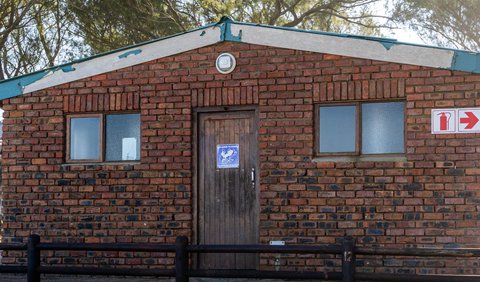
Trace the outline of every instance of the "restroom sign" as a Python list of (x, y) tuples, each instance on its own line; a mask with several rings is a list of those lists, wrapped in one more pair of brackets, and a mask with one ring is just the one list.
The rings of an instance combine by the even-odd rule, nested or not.
[(217, 147), (217, 168), (238, 168), (239, 166), (239, 144), (218, 144)]
[(458, 109), (432, 109), (431, 114), (431, 130), (432, 134), (441, 134), (464, 133), (480, 133), (480, 108), (460, 108)]

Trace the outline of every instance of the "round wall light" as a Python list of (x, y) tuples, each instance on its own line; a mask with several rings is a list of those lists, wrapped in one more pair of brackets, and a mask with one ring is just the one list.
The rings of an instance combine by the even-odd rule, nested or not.
[(216, 62), (216, 67), (219, 72), (223, 74), (227, 74), (232, 72), (235, 69), (236, 63), (235, 57), (231, 54), (229, 53), (222, 53), (217, 57)]

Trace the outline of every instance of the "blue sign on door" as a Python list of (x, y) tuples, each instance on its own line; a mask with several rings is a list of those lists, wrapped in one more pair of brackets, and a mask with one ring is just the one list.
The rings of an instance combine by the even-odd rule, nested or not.
[(239, 166), (239, 144), (221, 144), (217, 145), (217, 168), (238, 168)]

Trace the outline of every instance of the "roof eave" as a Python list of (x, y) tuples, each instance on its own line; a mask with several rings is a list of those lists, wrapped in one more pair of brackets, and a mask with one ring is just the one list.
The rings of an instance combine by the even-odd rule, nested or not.
[(211, 24), (186, 32), (159, 39), (149, 41), (74, 61), (69, 63), (6, 80), (0, 82), (0, 100), (13, 97), (92, 76), (139, 64), (164, 57), (173, 55), (225, 41), (241, 42), (280, 48), (285, 48), (376, 60), (476, 73), (480, 73), (480, 54), (472, 52), (400, 42), (390, 39), (312, 31), (291, 28), (236, 22), (227, 17), (223, 17), (218, 23)]

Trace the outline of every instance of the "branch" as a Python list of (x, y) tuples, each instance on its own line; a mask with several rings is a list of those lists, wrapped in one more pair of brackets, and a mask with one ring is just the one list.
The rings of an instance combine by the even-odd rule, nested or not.
[(332, 11), (334, 12), (331, 12), (325, 11), (325, 13), (331, 16), (336, 17), (337, 17), (344, 20), (349, 23), (350, 23), (364, 27), (369, 28), (392, 28), (391, 26), (387, 25), (379, 24), (381, 25), (374, 25), (366, 24), (360, 21), (355, 21), (351, 19), (361, 19), (372, 18), (372, 17), (368, 15), (364, 16), (352, 17), (343, 16), (342, 14), (335, 10)]
[(40, 12), (37, 9), (37, 13), (35, 17), (36, 25), (36, 29), (37, 29), (40, 42), (41, 43), (48, 61), (49, 66), (54, 66), (54, 58), (52, 55), (52, 51), (47, 41), (43, 25), (43, 20)]
[(182, 23), (180, 16), (174, 6), (171, 2), (170, 0), (165, 0), (164, 2), (171, 13), (171, 17), (174, 22), (181, 28), (181, 30), (185, 32), (187, 30), (185, 26)]
[(315, 13), (319, 13), (324, 10), (331, 9), (333, 9), (333, 2), (329, 2), (328, 4), (322, 5), (317, 6), (315, 5), (311, 8), (305, 12), (299, 17), (298, 18), (294, 10), (292, 8), (294, 7), (289, 7), (287, 11), (288, 11), (294, 15), (294, 20), (290, 21), (282, 26), (289, 27), (294, 27), (300, 23), (306, 18)]

